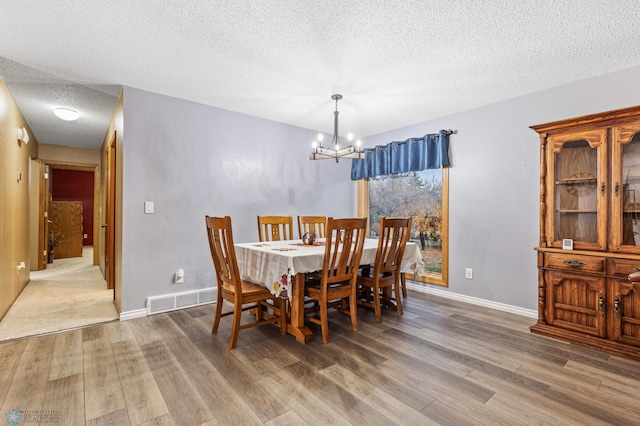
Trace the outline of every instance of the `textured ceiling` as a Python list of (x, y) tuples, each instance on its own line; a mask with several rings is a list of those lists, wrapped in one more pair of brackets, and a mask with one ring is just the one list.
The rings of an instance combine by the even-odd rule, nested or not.
[[(150, 0), (95, 2), (64, 0), (53, 1), (0, 1), (0, 57), (8, 58), (16, 71), (21, 64), (62, 80), (56, 103), (82, 102), (80, 96), (91, 92), (90, 99), (114, 98), (121, 84), (330, 133), (332, 129), (333, 93), (340, 93), (345, 97), (339, 104), (341, 130), (362, 137), (575, 81), (640, 65), (640, 7), (637, 0), (528, 0), (466, 0), (337, 0), (317, 1), (293, 0), (218, 0), (210, 2)], [(44, 131), (36, 131), (36, 115), (23, 107), (28, 97), (37, 97), (38, 88), (47, 85), (27, 82), (29, 75), (38, 80), (42, 74), (8, 76), (2, 75), (40, 141), (48, 144)], [(14, 92), (20, 83), (24, 97)], [(85, 93), (76, 96), (74, 87)]]

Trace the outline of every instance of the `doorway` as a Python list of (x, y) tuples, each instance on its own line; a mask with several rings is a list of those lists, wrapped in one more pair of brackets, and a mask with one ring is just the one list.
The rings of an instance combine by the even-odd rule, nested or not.
[[(81, 231), (78, 236), (81, 241), (69, 241), (70, 237), (62, 236), (62, 244), (67, 237), (67, 243), (80, 244), (81, 247), (90, 246), (94, 248), (91, 261), (93, 265), (98, 265), (98, 254), (97, 239), (99, 203), (99, 165), (42, 160), (44, 164), (40, 188), (44, 197), (44, 202), (40, 206), (41, 211), (39, 215), (43, 222), (39, 228), (43, 232), (39, 237), (39, 253), (43, 253), (43, 259), (39, 263), (40, 269), (45, 269), (48, 262), (49, 241), (51, 236), (56, 237), (60, 235), (52, 235), (51, 228), (53, 222), (51, 202), (77, 201), (81, 203)], [(40, 246), (45, 249), (40, 251)]]

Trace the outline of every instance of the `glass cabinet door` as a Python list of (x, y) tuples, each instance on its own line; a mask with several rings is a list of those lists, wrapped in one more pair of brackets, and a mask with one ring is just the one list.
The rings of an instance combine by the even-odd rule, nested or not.
[(607, 202), (606, 191), (606, 131), (592, 131), (554, 136), (550, 138), (553, 147), (549, 173), (553, 175), (553, 184), (549, 191), (551, 197), (554, 214), (550, 215), (551, 221), (548, 238), (552, 238), (551, 247), (562, 247), (563, 240), (573, 240), (573, 249), (604, 250), (606, 243), (605, 231)]
[(614, 186), (612, 200), (612, 221), (611, 250), (619, 252), (636, 253), (640, 254), (640, 123), (635, 126), (614, 128), (613, 133), (614, 146), (613, 151), (613, 169), (612, 173)]

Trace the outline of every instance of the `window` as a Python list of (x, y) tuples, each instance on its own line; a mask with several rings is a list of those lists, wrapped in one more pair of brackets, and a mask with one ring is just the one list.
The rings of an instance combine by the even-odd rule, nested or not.
[(418, 281), (444, 286), (448, 286), (448, 167), (437, 169), (430, 169), (399, 176), (390, 176), (380, 179), (358, 180), (358, 213), (369, 218), (370, 236), (376, 238), (376, 226), (382, 216), (412, 216), (411, 240), (421, 247), (423, 263)]

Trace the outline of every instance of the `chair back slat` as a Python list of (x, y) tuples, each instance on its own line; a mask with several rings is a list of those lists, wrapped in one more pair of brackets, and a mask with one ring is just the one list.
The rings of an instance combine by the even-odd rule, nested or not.
[(326, 230), (326, 224), (327, 220), (326, 216), (298, 216), (298, 225), (299, 235), (301, 239), (306, 232), (315, 232), (317, 238), (325, 238)]
[(374, 267), (374, 271), (381, 274), (399, 273), (406, 245), (410, 237), (411, 221), (411, 217), (382, 217), (380, 223), (380, 234)]
[(216, 273), (216, 277), (220, 286), (223, 283), (237, 287), (241, 285), (240, 277), (233, 241), (231, 219), (229, 216), (221, 217), (212, 217), (206, 216), (207, 233), (209, 242), (210, 249)]
[(410, 236), (411, 222), (411, 217), (382, 217), (380, 223), (380, 235), (378, 241), (378, 246), (374, 268), (375, 273), (383, 274), (387, 275), (392, 273), (399, 274), (405, 248)]
[(350, 218), (338, 219), (328, 218), (325, 251), (323, 267), (322, 281), (329, 285), (333, 283), (348, 281), (353, 280), (355, 285), (359, 264), (366, 235), (366, 218)]
[(292, 216), (261, 216), (257, 216), (258, 225), (259, 239), (261, 242), (268, 241), (272, 241), (289, 240), (293, 239), (293, 221)]

